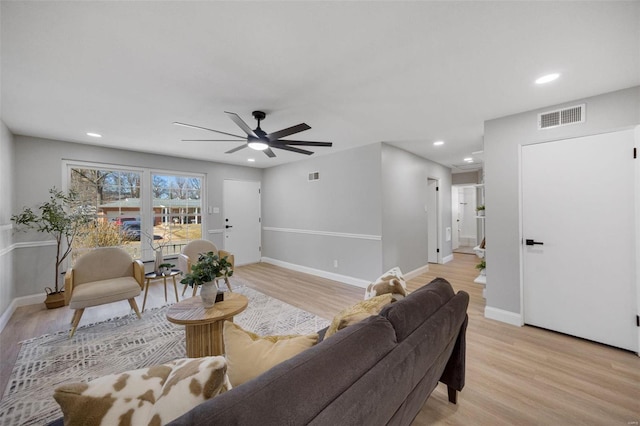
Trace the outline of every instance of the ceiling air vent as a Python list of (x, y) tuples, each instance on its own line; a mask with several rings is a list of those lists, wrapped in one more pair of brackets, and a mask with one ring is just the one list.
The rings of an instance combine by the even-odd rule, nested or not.
[(580, 123), (585, 121), (585, 104), (579, 105), (557, 110), (542, 113), (538, 115), (538, 129), (547, 129), (571, 124)]
[(312, 181), (319, 180), (319, 172), (313, 172), (308, 174), (308, 181)]

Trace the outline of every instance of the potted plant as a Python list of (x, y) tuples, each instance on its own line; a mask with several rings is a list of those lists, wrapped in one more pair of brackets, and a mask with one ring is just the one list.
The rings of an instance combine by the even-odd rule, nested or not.
[(484, 259), (482, 259), (479, 264), (478, 264), (474, 267), (480, 271), (480, 275), (485, 275), (486, 271), (486, 260)]
[(48, 287), (44, 288), (47, 295), (45, 303), (48, 309), (64, 306), (64, 290), (60, 289), (59, 283), (60, 275), (60, 267), (72, 250), (73, 239), (78, 235), (81, 228), (93, 219), (95, 214), (88, 209), (80, 206), (77, 193), (70, 191), (66, 194), (54, 187), (49, 190), (50, 200), (38, 206), (38, 212), (27, 207), (20, 213), (10, 218), (19, 228), (34, 229), (39, 232), (48, 233), (55, 238), (57, 247), (54, 280), (54, 290)]
[(485, 214), (485, 206), (483, 205), (478, 205), (476, 208), (478, 217), (479, 216), (484, 216)]
[(203, 305), (207, 308), (213, 306), (215, 302), (217, 293), (217, 288), (216, 279), (226, 277), (232, 276), (233, 272), (232, 265), (227, 260), (226, 256), (222, 258), (210, 251), (211, 252), (199, 254), (198, 261), (192, 265), (190, 273), (185, 274), (185, 276), (181, 281), (182, 284), (186, 284), (191, 286), (202, 285), (201, 294)]

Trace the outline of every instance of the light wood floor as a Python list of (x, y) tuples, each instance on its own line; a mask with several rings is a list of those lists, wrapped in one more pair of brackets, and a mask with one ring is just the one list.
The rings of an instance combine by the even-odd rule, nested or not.
[[(430, 270), (409, 282), (410, 291), (438, 276), (448, 279), (456, 289), (470, 293), (469, 320), (467, 335), (467, 367), (466, 386), (459, 396), (457, 405), (448, 403), (445, 385), (439, 384), (416, 418), (414, 425), (635, 425), (640, 421), (640, 358), (632, 353), (532, 327), (516, 327), (483, 318), (484, 302), (479, 285), (472, 283), (478, 272), (474, 269), (477, 259), (474, 255), (454, 254), (454, 261), (444, 265), (431, 265)], [(362, 299), (365, 290), (266, 264), (256, 264), (237, 268), (236, 275), (260, 291), (328, 319), (350, 304)], [(0, 337), (2, 367), (0, 371), (0, 390), (5, 388), (19, 349), (19, 341), (60, 330), (68, 330), (71, 313), (67, 307), (48, 311), (42, 304), (18, 308)], [(128, 303), (122, 302), (86, 310), (80, 325), (130, 313)], [(151, 286), (147, 308), (165, 304), (161, 280)], [(175, 296), (169, 291), (169, 301), (175, 301)], [(142, 295), (137, 302), (142, 307)]]

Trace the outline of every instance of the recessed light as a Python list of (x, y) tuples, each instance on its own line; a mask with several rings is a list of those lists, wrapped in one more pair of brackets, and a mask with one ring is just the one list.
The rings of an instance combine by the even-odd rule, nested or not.
[(251, 162), (255, 162), (255, 159), (254, 158), (250, 158), (246, 161)]
[(436, 141), (432, 144), (435, 146), (440, 146), (444, 144), (444, 141), (440, 140), (438, 141)]
[(464, 157), (464, 161), (469, 163), (473, 162), (473, 158), (469, 157), (465, 158)]
[(103, 136), (101, 135), (96, 133), (88, 132), (85, 134), (92, 137), (99, 138)]
[(551, 74), (545, 75), (535, 80), (536, 85), (537, 84), (543, 84), (548, 83), (555, 80), (559, 78), (560, 74), (558, 73), (553, 73)]

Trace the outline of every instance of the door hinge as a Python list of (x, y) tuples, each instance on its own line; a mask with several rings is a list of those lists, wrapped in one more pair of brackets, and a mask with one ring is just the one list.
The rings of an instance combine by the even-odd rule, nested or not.
[(634, 147), (633, 152), (633, 158), (636, 159), (637, 157), (637, 148)]
[(259, 250), (261, 253), (261, 246), (259, 246)]
[(259, 223), (261, 223), (261, 218), (258, 219)]
[(640, 327), (640, 315), (636, 315), (636, 323), (637, 327)]
[(439, 191), (439, 187), (436, 187), (436, 191)]
[(261, 194), (261, 190), (259, 187), (258, 192), (260, 194)]
[(438, 253), (440, 253), (440, 249), (438, 247), (436, 251)]

